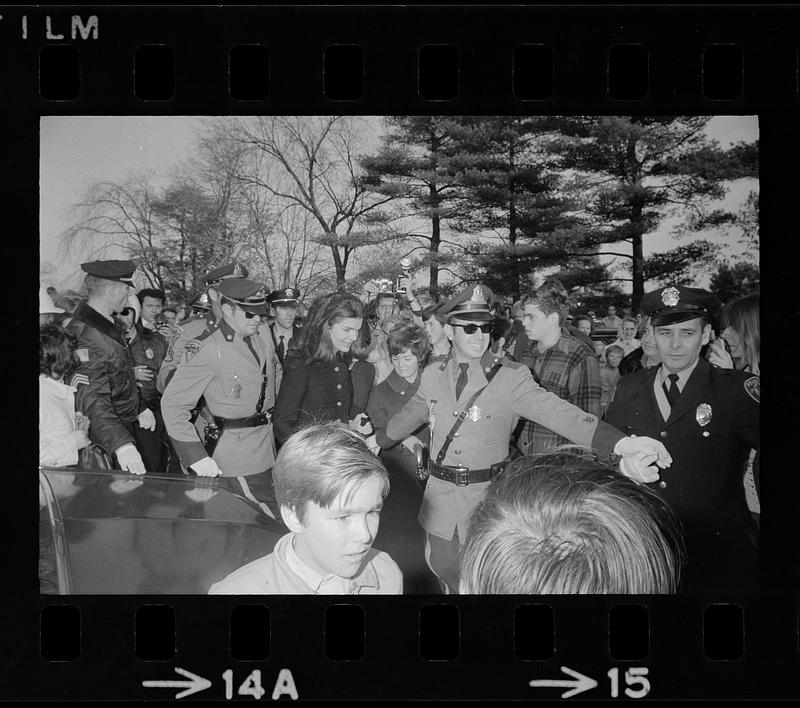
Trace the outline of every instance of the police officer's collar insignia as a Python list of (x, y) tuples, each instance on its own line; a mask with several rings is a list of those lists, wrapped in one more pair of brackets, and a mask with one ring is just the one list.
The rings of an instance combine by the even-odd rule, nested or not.
[(752, 399), (758, 403), (760, 403), (760, 378), (757, 376), (753, 376), (746, 380), (744, 384), (745, 390)]
[(148, 348), (145, 349), (145, 354), (149, 360), (154, 358), (154, 353), (152, 349), (148, 347)]
[(677, 305), (679, 301), (680, 297), (680, 293), (675, 287), (670, 287), (665, 289), (662, 293), (661, 299), (663, 304), (668, 307), (673, 307)]
[(291, 298), (295, 297), (295, 294), (293, 289), (291, 288), (287, 288), (285, 293), (287, 297)]
[(185, 345), (184, 349), (185, 355), (185, 362), (188, 363), (201, 348), (203, 346), (195, 340), (189, 340)]
[(232, 271), (229, 277), (246, 277), (240, 263), (234, 263)]
[(712, 416), (712, 407), (706, 403), (702, 403), (697, 406), (695, 415), (697, 423), (702, 427), (706, 426), (711, 422)]
[(476, 422), (481, 419), (481, 415), (482, 411), (477, 405), (473, 405), (468, 411), (468, 415), (470, 419), (474, 422)]

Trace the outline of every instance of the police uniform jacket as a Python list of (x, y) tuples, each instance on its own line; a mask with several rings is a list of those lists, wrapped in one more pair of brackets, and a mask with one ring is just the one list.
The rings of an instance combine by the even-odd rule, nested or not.
[[(673, 459), (672, 466), (660, 473), (665, 486), (651, 485), (671, 506), (681, 521), (686, 532), (689, 591), (736, 590), (733, 584), (745, 579), (746, 567), (756, 570), (755, 543), (756, 529), (748, 510), (743, 484), (743, 467), (751, 447), (759, 448), (759, 426), (758, 379), (749, 373), (714, 367), (701, 358), (687, 381), (666, 423), (659, 409), (654, 392), (654, 382), (660, 367), (650, 367), (619, 378), (613, 399), (606, 413), (606, 421), (629, 434), (649, 436), (663, 441)], [(701, 404), (710, 405), (711, 419), (701, 426), (703, 418)]]
[[(267, 383), (262, 411), (273, 409), (275, 399), (275, 354), (268, 339), (258, 334), (241, 337), (222, 319), (213, 330), (206, 329), (196, 339), (188, 341), (184, 347), (183, 359), (164, 390), (161, 407), (167, 432), (183, 464), (187, 467), (208, 455), (190, 419), (191, 412), (202, 395), (213, 416), (228, 419), (245, 418), (254, 414), (262, 386), (262, 370), (266, 361)], [(275, 453), (271, 424), (254, 427), (230, 427), (225, 429), (212, 455), (225, 476), (244, 476), (263, 472), (273, 467)]]
[(166, 353), (160, 367), (157, 379), (157, 387), (159, 391), (163, 392), (174, 372), (184, 358), (184, 350), (187, 343), (195, 341), (198, 337), (206, 336), (218, 326), (213, 313), (209, 312), (209, 314), (188, 319), (181, 324), (176, 324), (173, 328), (173, 335), (168, 345)]
[[(386, 436), (391, 440), (400, 441), (428, 420), (431, 431), (430, 459), (435, 460), (462, 407), (475, 391), (486, 385), (486, 375), (497, 362), (502, 365), (490, 384), (480, 395), (447, 451), (442, 464), (483, 470), (507, 458), (510, 437), (518, 418), (524, 417), (539, 423), (578, 444), (592, 447), (609, 455), (623, 434), (600, 421), (597, 416), (585, 412), (539, 386), (526, 366), (504, 357), (501, 361), (488, 350), (480, 360), (470, 363), (467, 383), (457, 403), (455, 393), (455, 384), (459, 368), (452, 355), (445, 362), (431, 364), (424, 370), (417, 394), (387, 423)], [(430, 475), (427, 481), (419, 520), (428, 533), (450, 540), (456, 528), (462, 542), (465, 538), (469, 515), (485, 495), (489, 482), (458, 486)]]
[(332, 362), (306, 362), (305, 356), (299, 349), (291, 348), (284, 359), (283, 376), (276, 404), (274, 423), (276, 440), (280, 445), (293, 433), (308, 424), (337, 420), (346, 423), (355, 416), (365, 412), (374, 378), (374, 367), (367, 362), (353, 359), (351, 354), (338, 353)]
[(169, 345), (167, 339), (160, 333), (143, 326), (140, 322), (135, 325), (136, 329), (136, 336), (129, 344), (130, 351), (135, 365), (144, 365), (153, 370), (154, 376), (152, 380), (137, 382), (142, 403), (146, 406), (152, 408), (158, 405), (161, 393), (157, 389), (156, 375), (166, 355)]
[(275, 351), (282, 365), (289, 348), (290, 342), (294, 340), (299, 336), (302, 326), (296, 322), (292, 325), (292, 337), (288, 341), (284, 339), (284, 352), (282, 357), (279, 350), (279, 335), (276, 334), (274, 321), (269, 324), (269, 329)]
[(141, 408), (139, 394), (136, 384), (133, 359), (121, 323), (109, 321), (84, 301), (77, 306), (66, 329), (77, 338), (76, 353), (81, 362), (70, 383), (77, 388), (75, 407), (90, 419), (90, 438), (112, 453), (125, 444), (136, 444), (131, 431)]

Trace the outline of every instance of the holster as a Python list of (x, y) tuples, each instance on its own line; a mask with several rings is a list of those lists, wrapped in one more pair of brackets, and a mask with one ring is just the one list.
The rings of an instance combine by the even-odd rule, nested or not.
[(222, 432), (216, 424), (212, 423), (206, 423), (204, 430), (204, 436), (203, 443), (209, 457), (212, 457), (215, 449), (222, 434)]

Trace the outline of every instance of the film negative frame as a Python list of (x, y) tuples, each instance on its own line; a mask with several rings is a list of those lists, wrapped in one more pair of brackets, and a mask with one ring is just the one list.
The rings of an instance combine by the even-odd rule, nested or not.
[[(39, 596), (36, 564), (35, 487), (32, 474), (13, 468), (33, 466), (35, 426), (23, 424), (24, 435), (7, 437), (6, 573), (0, 610), (0, 699), (245, 700), (429, 698), (446, 700), (572, 698), (617, 700), (690, 699), (796, 699), (799, 663), (797, 513), (799, 495), (795, 446), (800, 400), (796, 358), (799, 301), (790, 243), (796, 234), (800, 113), (798, 66), (800, 9), (797, 5), (433, 7), (364, 7), (9, 7), (0, 9), (0, 127), (3, 191), (10, 199), (0, 219), (15, 294), (6, 361), (10, 384), (13, 404), (5, 410), (7, 431), (18, 430), (19, 402), (33, 400), (27, 366), (18, 362), (33, 349), (32, 307), (38, 225), (39, 117), (48, 115), (454, 114), (702, 114), (759, 116), (761, 161), (761, 243), (764, 382), (762, 519), (763, 593), (754, 596), (684, 597), (480, 597), (460, 596), (372, 598), (105, 596)], [(236, 101), (229, 94), (228, 57), (232, 46), (262, 44), (270, 53), (269, 97), (260, 101)], [(643, 100), (613, 100), (608, 93), (608, 51), (616, 44), (642, 44), (649, 50), (649, 88)], [(520, 100), (513, 93), (513, 49), (521, 44), (546, 44), (554, 49), (553, 96), (539, 100)], [(323, 55), (334, 44), (358, 45), (364, 53), (364, 92), (358, 100), (335, 101), (325, 97)], [(168, 45), (174, 55), (174, 92), (168, 100), (141, 101), (134, 93), (134, 55), (141, 44)], [(454, 100), (424, 100), (419, 96), (418, 51), (430, 43), (457, 47), (458, 87)], [(703, 79), (703, 49), (713, 44), (738, 46), (742, 56), (741, 90), (735, 98), (712, 100)], [(80, 76), (75, 100), (49, 100), (41, 96), (41, 52), (62, 45), (77, 48)], [(234, 658), (231, 646), (231, 613), (239, 604), (267, 607), (270, 639), (264, 659)], [(542, 643), (526, 646), (532, 626)], [(22, 408), (25, 419), (34, 420), (33, 405)], [(45, 633), (56, 635), (55, 644), (47, 649)]]

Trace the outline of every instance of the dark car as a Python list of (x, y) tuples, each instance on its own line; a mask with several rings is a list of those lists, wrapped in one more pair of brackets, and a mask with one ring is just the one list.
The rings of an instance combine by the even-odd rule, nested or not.
[(606, 344), (609, 344), (613, 342), (618, 338), (619, 334), (617, 328), (610, 328), (598, 327), (593, 329), (590, 335), (591, 339), (597, 341), (601, 341)]
[(247, 563), (271, 552), (277, 540), (289, 531), (250, 500), (233, 493), (212, 478), (184, 477), (149, 474), (137, 476), (121, 472), (98, 472), (59, 468), (41, 468), (40, 473), (40, 593), (48, 594), (205, 594), (211, 585)]

